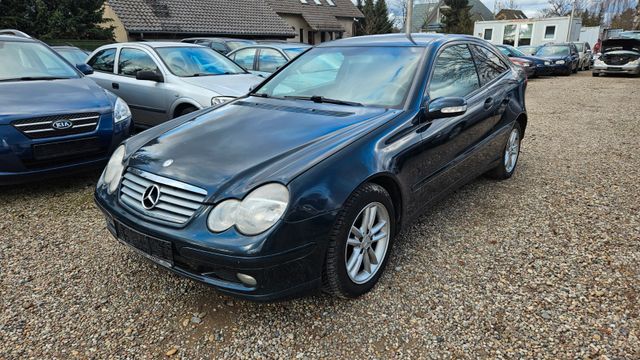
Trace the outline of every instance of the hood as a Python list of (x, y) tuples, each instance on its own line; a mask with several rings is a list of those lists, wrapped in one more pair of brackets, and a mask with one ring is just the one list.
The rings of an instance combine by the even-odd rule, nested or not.
[(522, 56), (518, 58), (520, 58), (525, 59), (537, 64), (543, 63), (548, 60), (546, 59), (541, 57), (533, 56)]
[(602, 53), (606, 53), (614, 51), (631, 51), (640, 53), (640, 40), (634, 39), (626, 39), (621, 38), (617, 39), (612, 39), (606, 40), (602, 42)]
[(58, 114), (65, 114), (89, 112), (96, 112), (103, 113), (112, 111), (112, 101), (105, 91), (89, 78), (84, 77), (77, 79), (30, 81), (0, 82), (0, 124), (7, 124), (12, 121), (18, 119)]
[(226, 96), (239, 97), (245, 95), (258, 84), (264, 80), (264, 78), (251, 74), (238, 74), (234, 75), (220, 75), (208, 76), (186, 77), (180, 79), (189, 84), (213, 91), (217, 93), (221, 96)]
[[(275, 181), (285, 184), (315, 164), (398, 115), (402, 111), (368, 107), (355, 107), (290, 100), (268, 99), (249, 97), (232, 102), (214, 110), (205, 112), (189, 121), (175, 124), (162, 133), (151, 130), (140, 134), (128, 141), (128, 146), (135, 146), (129, 159), (129, 166), (207, 189), (209, 196), (208, 200), (212, 202), (220, 196), (241, 197), (256, 186)], [(162, 167), (163, 163), (170, 159), (174, 161), (169, 167)]]

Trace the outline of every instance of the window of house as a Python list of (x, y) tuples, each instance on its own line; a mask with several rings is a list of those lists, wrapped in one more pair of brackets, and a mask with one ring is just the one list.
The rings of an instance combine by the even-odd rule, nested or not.
[(493, 36), (493, 29), (489, 28), (485, 29), (484, 30), (484, 34), (483, 36), (484, 40), (491, 41)]
[(321, 5), (323, 4), (319, 1), (321, 0), (314, 0), (315, 4), (317, 5)]
[(299, 42), (304, 43), (304, 29), (302, 28), (300, 28), (299, 33)]
[(254, 61), (257, 49), (253, 48), (248, 48), (246, 49), (242, 49), (238, 51), (232, 55), (232, 59), (239, 65), (248, 70), (254, 70)]
[(95, 54), (87, 63), (96, 71), (113, 73), (114, 69), (116, 49), (112, 48), (102, 50)]
[(504, 63), (496, 53), (484, 47), (474, 45), (475, 53), (475, 61), (477, 65), (478, 73), (482, 85), (489, 83), (509, 69), (509, 66)]
[(287, 63), (286, 59), (279, 51), (272, 49), (267, 48), (263, 48), (260, 52), (259, 59), (259, 71), (266, 72), (274, 72)]
[(444, 97), (465, 97), (479, 88), (480, 86), (475, 64), (470, 51), (467, 45), (454, 45), (447, 48), (441, 52), (436, 61), (429, 88), (430, 99), (434, 99)]
[(550, 25), (552, 26), (546, 26), (545, 29), (545, 33), (544, 38), (547, 40), (551, 40), (555, 39), (556, 26), (554, 25)]
[(518, 41), (518, 46), (527, 46), (531, 44), (532, 32), (533, 24), (520, 24), (520, 27)]
[(503, 44), (508, 45), (515, 46), (516, 31), (517, 25), (513, 24), (508, 24), (510, 25), (505, 25), (504, 29), (503, 40)]
[(333, 0), (326, 0), (327, 3), (331, 6), (335, 6), (335, 4)]
[(306, 4), (308, 3), (307, 0), (300, 0), (301, 3)]
[(145, 71), (160, 72), (156, 64), (150, 56), (144, 51), (136, 49), (125, 48), (121, 50), (118, 65), (118, 74), (128, 76), (136, 76), (139, 71)]

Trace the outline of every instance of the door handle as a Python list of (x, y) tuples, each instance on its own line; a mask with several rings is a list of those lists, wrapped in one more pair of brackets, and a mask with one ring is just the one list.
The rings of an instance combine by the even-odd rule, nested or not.
[(119, 89), (119, 87), (120, 87), (118, 83), (113, 82), (112, 84), (112, 88), (115, 89)]
[(489, 109), (493, 106), (494, 100), (493, 102), (493, 98), (488, 98), (484, 103), (484, 107), (485, 109)]

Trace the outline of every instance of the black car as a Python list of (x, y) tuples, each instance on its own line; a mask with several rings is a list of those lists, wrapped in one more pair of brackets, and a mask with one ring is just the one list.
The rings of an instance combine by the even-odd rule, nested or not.
[(549, 75), (552, 72), (548, 61), (543, 58), (527, 55), (515, 47), (507, 45), (497, 45), (498, 49), (515, 63), (524, 67), (527, 74), (530, 77)]
[(397, 234), (439, 199), (478, 176), (486, 173), (495, 179), (507, 179), (514, 175), (527, 122), (525, 103), (526, 76), (493, 46), (484, 40), (462, 35), (415, 34), (412, 38), (397, 34), (341, 39), (312, 48), (286, 65), (246, 96), (211, 109), (205, 109), (160, 125), (126, 140), (111, 159), (96, 188), (95, 200), (106, 216), (107, 227), (116, 238), (158, 264), (181, 275), (212, 285), (225, 293), (256, 300), (270, 300), (321, 288), (339, 297), (357, 297), (373, 288), (388, 262), (390, 250)]
[(228, 38), (204, 37), (201, 38), (189, 38), (181, 40), (181, 42), (191, 43), (200, 45), (208, 47), (224, 55), (226, 55), (232, 51), (246, 46), (258, 44), (253, 40), (244, 39)]
[(561, 75), (568, 76), (578, 71), (579, 67), (579, 56), (577, 48), (574, 43), (549, 43), (540, 47), (536, 52), (536, 56), (545, 59), (545, 64), (548, 68), (551, 75)]

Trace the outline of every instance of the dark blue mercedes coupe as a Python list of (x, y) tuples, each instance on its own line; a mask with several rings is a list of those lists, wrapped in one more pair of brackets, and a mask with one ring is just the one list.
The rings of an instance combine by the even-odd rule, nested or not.
[(255, 300), (271, 300), (320, 289), (339, 297), (353, 298), (370, 291), (382, 275), (397, 234), (439, 199), (479, 175), (487, 174), (496, 179), (507, 179), (514, 175), (527, 122), (525, 103), (526, 76), (497, 49), (486, 41), (469, 36), (417, 34), (411, 37), (393, 34), (344, 39), (319, 45), (289, 63), (246, 96), (215, 108), (206, 109), (172, 120), (128, 139), (114, 152), (97, 185), (95, 199), (106, 216), (108, 230), (123, 243), (175, 273), (209, 284), (228, 294)]

